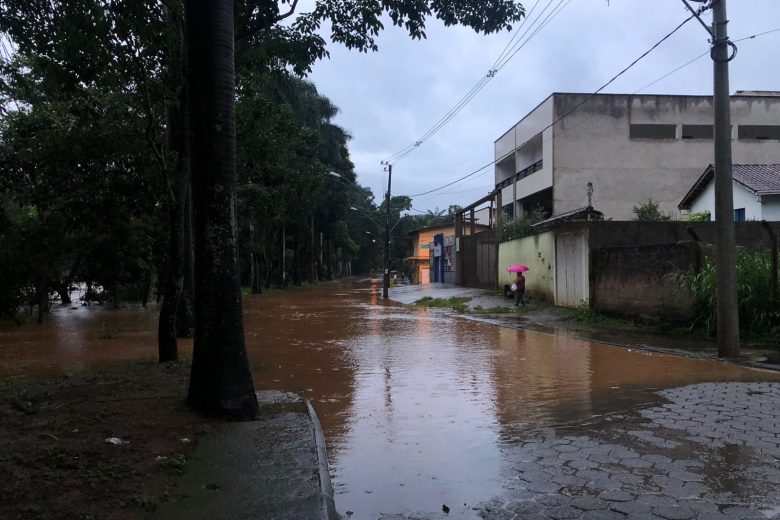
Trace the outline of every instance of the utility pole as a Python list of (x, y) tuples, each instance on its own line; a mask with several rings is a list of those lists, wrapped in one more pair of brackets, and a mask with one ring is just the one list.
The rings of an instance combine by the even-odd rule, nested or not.
[[(713, 10), (713, 24), (711, 30), (700, 18), (700, 11), (694, 10), (686, 0), (681, 1), (693, 12), (711, 36), (711, 57), (714, 63), (714, 141), (716, 248), (716, 289), (718, 357), (735, 358), (740, 356), (735, 234), (733, 196), (729, 74), (728, 62), (736, 56), (736, 46), (729, 41), (727, 27), (726, 0), (711, 0), (710, 5)], [(706, 0), (691, 0), (702, 4)]]
[(384, 252), (384, 263), (383, 294), (383, 299), (388, 299), (389, 295), (389, 286), (390, 276), (389, 267), (390, 223), (390, 212), (391, 190), (392, 164), (386, 163), (388, 174), (388, 185), (386, 195), (385, 243)]
[(715, 212), (717, 241), (716, 245), (717, 301), (717, 337), (719, 357), (736, 357), (740, 356), (737, 284), (735, 232), (733, 202), (732, 160), (729, 79), (730, 44), (727, 31), (726, 0), (713, 0), (713, 27), (714, 37), (712, 51), (712, 58), (714, 62), (714, 137), (715, 159)]

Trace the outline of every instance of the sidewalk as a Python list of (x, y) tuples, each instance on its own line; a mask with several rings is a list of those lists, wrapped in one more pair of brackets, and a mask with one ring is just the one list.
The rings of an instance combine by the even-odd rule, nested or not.
[[(446, 299), (453, 297), (468, 297), (467, 309), (474, 314), (464, 314), (465, 318), (488, 322), (500, 326), (512, 328), (521, 328), (543, 333), (575, 335), (584, 340), (671, 354), (710, 359), (717, 359), (717, 345), (715, 341), (614, 326), (609, 323), (584, 323), (576, 320), (577, 310), (537, 303), (526, 296), (527, 307), (516, 313), (513, 301), (492, 291), (437, 283), (422, 285), (402, 285), (389, 288), (389, 299), (404, 304), (411, 304), (425, 297)], [(757, 368), (780, 369), (778, 365), (765, 362), (767, 355), (773, 353), (773, 346), (742, 344), (742, 359), (733, 362)], [(500, 307), (502, 312), (489, 312)]]
[(276, 391), (257, 392), (260, 408), (259, 419), (251, 422), (219, 424), (200, 440), (192, 460), (176, 489), (176, 496), (158, 508), (152, 520), (245, 520), (261, 518), (271, 520), (333, 520), (337, 518), (325, 453), (324, 437), (313, 407), (295, 394)]

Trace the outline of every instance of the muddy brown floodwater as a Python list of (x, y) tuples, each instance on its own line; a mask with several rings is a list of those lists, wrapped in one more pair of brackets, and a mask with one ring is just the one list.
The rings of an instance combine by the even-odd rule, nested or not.
[[(323, 284), (315, 288), (245, 298), (245, 324), (247, 343), (257, 389), (295, 389), (313, 400), (325, 431), (338, 511), (354, 513), (352, 518), (377, 518), (383, 513), (437, 512), (445, 504), (456, 505), (461, 518), (472, 516), (471, 507), (500, 493), (502, 478), (506, 473), (505, 448), (534, 434), (584, 423), (612, 414), (628, 412), (639, 405), (659, 403), (658, 390), (699, 382), (778, 380), (773, 374), (725, 364), (589, 343), (564, 334), (543, 334), (491, 325), (433, 310), (419, 309), (381, 300), (377, 280)], [(121, 310), (56, 308), (48, 325), (0, 326), (0, 376), (35, 374), (96, 365), (113, 360), (155, 356), (156, 312), (137, 308)]]

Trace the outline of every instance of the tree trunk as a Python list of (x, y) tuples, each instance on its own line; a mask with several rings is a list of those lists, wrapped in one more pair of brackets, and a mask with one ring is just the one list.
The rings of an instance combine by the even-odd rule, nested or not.
[(182, 256), (183, 266), (183, 283), (177, 310), (176, 323), (176, 334), (178, 338), (192, 337), (195, 326), (193, 305), (194, 297), (194, 260), (192, 234), (192, 201), (190, 177), (190, 148), (186, 122), (188, 119), (186, 103), (182, 106), (185, 110), (183, 133), (183, 147), (187, 150), (184, 155), (187, 159), (186, 165), (187, 187), (183, 219), (183, 252)]
[(294, 234), (293, 245), (294, 256), (293, 263), (293, 267), (292, 276), (294, 285), (300, 286), (302, 281), (301, 278), (301, 260), (300, 256), (301, 250), (299, 238), (299, 231), (296, 225), (296, 233)]
[(251, 420), (256, 417), (258, 406), (244, 341), (241, 288), (239, 275), (235, 219), (236, 162), (233, 0), (185, 0), (187, 56), (187, 72), (190, 107), (190, 138), (192, 154), (192, 188), (194, 227), (195, 279), (195, 329), (192, 366), (187, 402), (192, 408), (204, 414), (239, 420)]
[(73, 303), (69, 295), (69, 288), (70, 284), (66, 281), (58, 284), (56, 289), (59, 294), (61, 299), (61, 303), (64, 305), (69, 305)]
[(48, 309), (48, 287), (47, 278), (45, 275), (41, 274), (38, 281), (38, 289), (37, 293), (38, 297), (38, 316), (37, 320), (39, 324), (43, 323), (44, 314)]
[(169, 223), (168, 269), (165, 282), (163, 300), (160, 312), (158, 327), (158, 358), (160, 363), (178, 360), (178, 352), (176, 328), (176, 320), (177, 312), (183, 280), (181, 257), (183, 246), (183, 240), (181, 223), (182, 219), (182, 209), (178, 200), (169, 200)]
[(178, 89), (179, 93), (176, 99), (168, 104), (168, 143), (177, 154), (175, 172), (168, 172), (169, 226), (168, 265), (164, 284), (163, 297), (158, 326), (158, 357), (160, 363), (178, 360), (177, 325), (184, 275), (185, 227), (186, 200), (189, 188), (189, 156), (187, 119), (187, 90), (185, 78), (186, 68), (184, 64), (184, 46), (185, 38), (181, 24), (181, 20), (172, 15), (172, 23), (179, 24), (179, 55), (172, 60), (174, 76), (170, 86), (172, 90)]
[(148, 303), (149, 297), (151, 290), (152, 272), (151, 267), (145, 271), (144, 276), (144, 281), (142, 297), (142, 307), (146, 308)]
[(327, 279), (332, 281), (333, 277), (333, 271), (332, 266), (333, 262), (332, 249), (332, 245), (329, 237), (326, 242), (326, 256), (325, 260), (327, 265)]
[(309, 284), (313, 286), (315, 279), (315, 232), (314, 217), (315, 216), (311, 215), (310, 220), (310, 230), (311, 234), (310, 253), (309, 278)]

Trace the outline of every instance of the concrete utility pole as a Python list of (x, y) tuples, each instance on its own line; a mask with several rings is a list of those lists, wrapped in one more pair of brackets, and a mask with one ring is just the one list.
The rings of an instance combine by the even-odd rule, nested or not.
[(392, 164), (386, 164), (388, 171), (388, 184), (386, 196), (386, 210), (385, 233), (384, 261), (383, 298), (388, 300), (389, 294), (389, 283), (390, 279), (389, 266), (390, 224), (390, 212), (391, 190)]
[(714, 137), (715, 159), (715, 202), (717, 242), (716, 258), (717, 288), (717, 336), (719, 357), (738, 357), (740, 353), (736, 261), (735, 228), (734, 222), (731, 137), (729, 78), (730, 44), (727, 31), (726, 0), (713, 0), (713, 27), (714, 37), (712, 51), (712, 58), (714, 62)]
[[(726, 0), (711, 0), (710, 6), (713, 10), (713, 25), (711, 30), (700, 18), (700, 12), (692, 8), (688, 0), (682, 0), (688, 9), (694, 14), (710, 35), (712, 43), (711, 56), (714, 63), (714, 138), (716, 253), (717, 340), (719, 357), (736, 357), (740, 355), (735, 236), (733, 201), (732, 159), (731, 140), (729, 74), (728, 63), (736, 54), (736, 46), (729, 41), (727, 27)], [(699, 3), (704, 3), (708, 0), (690, 0)]]

